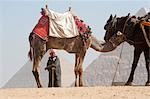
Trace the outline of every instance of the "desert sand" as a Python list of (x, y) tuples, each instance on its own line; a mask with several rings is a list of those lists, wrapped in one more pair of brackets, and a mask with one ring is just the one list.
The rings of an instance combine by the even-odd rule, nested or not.
[(0, 99), (150, 99), (150, 87), (140, 86), (101, 86), (97, 87), (80, 87), (74, 88), (76, 87), (64, 88), (28, 88), (16, 88), (0, 89)]

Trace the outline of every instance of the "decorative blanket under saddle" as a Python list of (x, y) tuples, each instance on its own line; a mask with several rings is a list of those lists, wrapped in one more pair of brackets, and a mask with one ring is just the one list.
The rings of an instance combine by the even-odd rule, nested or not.
[[(49, 36), (61, 38), (70, 38), (80, 35), (82, 38), (85, 43), (87, 38), (88, 39), (92, 32), (91, 33), (91, 28), (88, 26), (81, 20), (76, 16), (72, 16), (74, 15), (70, 12), (72, 11), (68, 11), (62, 14), (62, 13), (55, 12), (51, 10), (47, 11), (49, 12), (47, 17), (43, 17), (43, 16), (41, 17), (38, 23), (33, 30), (33, 32), (37, 34), (37, 35), (43, 39), (49, 34)], [(50, 22), (49, 23), (49, 24), (46, 23)], [(48, 22), (47, 20), (48, 18)], [(47, 28), (48, 26), (48, 30)]]
[(75, 36), (79, 35), (79, 33), (76, 26), (73, 15), (72, 14), (70, 11), (66, 12), (62, 14), (62, 13), (55, 12), (51, 10), (49, 10), (49, 14), (48, 15), (50, 23), (48, 24), (50, 24), (49, 31), (49, 36), (51, 36), (61, 38), (68, 38), (75, 37)]

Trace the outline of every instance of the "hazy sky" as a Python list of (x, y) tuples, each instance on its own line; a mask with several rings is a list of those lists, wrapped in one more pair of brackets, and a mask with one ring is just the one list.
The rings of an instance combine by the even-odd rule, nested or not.
[[(46, 3), (47, 5), (48, 3), (49, 8), (55, 11), (63, 13), (63, 12), (67, 11), (69, 6), (71, 6), (76, 15), (77, 15), (85, 21), (92, 29), (93, 33), (97, 38), (102, 40), (105, 32), (103, 28), (106, 22), (110, 15), (111, 14), (116, 14), (119, 16), (124, 16), (128, 14), (130, 12), (132, 15), (136, 13), (141, 7), (150, 8), (150, 0), (0, 0), (0, 87), (12, 77), (28, 60), (27, 54), (29, 49), (28, 36), (37, 22), (40, 17), (40, 13), (41, 7), (44, 7)], [(99, 53), (92, 50), (89, 50), (86, 56), (85, 60), (84, 65), (87, 65), (99, 55)], [(74, 56), (69, 56), (65, 55), (63, 56), (69, 60), (73, 60)]]

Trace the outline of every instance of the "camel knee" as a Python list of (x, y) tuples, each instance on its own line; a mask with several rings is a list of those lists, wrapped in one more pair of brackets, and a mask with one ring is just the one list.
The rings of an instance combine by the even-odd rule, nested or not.
[(76, 76), (79, 74), (78, 70), (76, 69), (75, 68), (74, 72)]
[(74, 70), (75, 74), (80, 75), (83, 73), (83, 69), (81, 68), (76, 69)]
[(83, 73), (83, 69), (81, 68), (78, 69), (79, 75), (82, 75)]
[(32, 71), (32, 72), (35, 77), (35, 78), (39, 78), (39, 72), (37, 71)]
[(39, 77), (39, 71), (38, 67), (33, 67), (32, 71), (33, 75), (37, 78)]

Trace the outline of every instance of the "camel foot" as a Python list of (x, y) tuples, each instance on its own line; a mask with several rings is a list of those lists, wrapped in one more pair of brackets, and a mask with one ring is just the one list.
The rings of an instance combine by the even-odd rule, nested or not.
[(79, 87), (84, 87), (84, 85), (82, 84), (80, 84)]
[(42, 85), (38, 85), (38, 88), (43, 88), (43, 86)]
[(132, 86), (132, 82), (127, 82), (126, 81), (125, 86)]
[(145, 86), (150, 86), (150, 82), (146, 82)]

